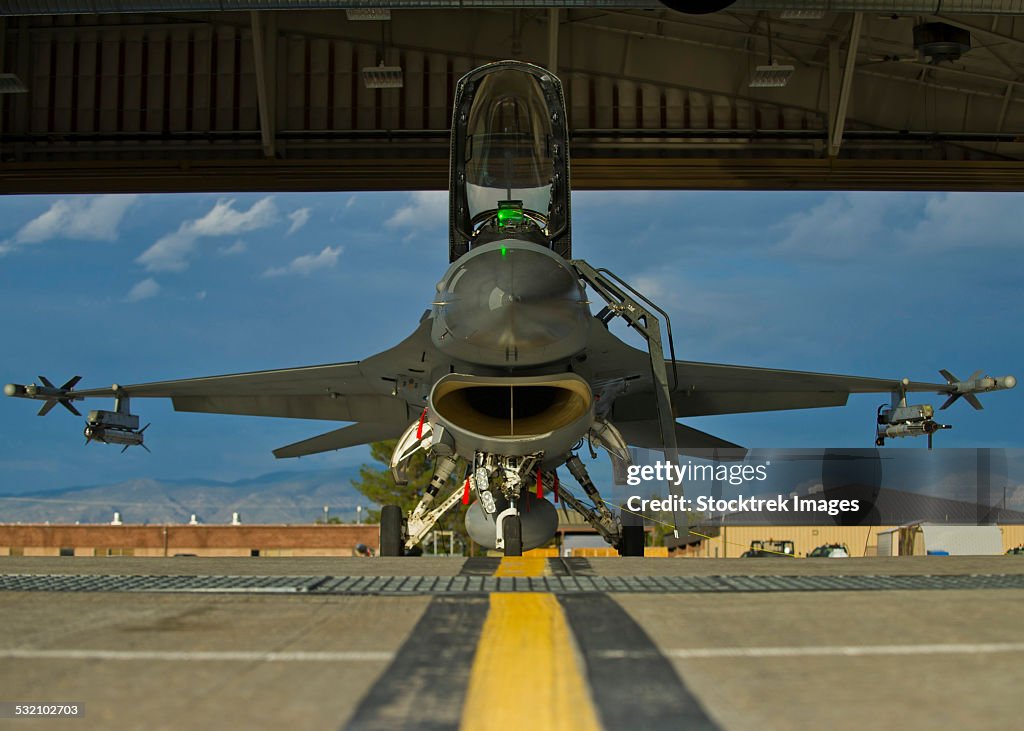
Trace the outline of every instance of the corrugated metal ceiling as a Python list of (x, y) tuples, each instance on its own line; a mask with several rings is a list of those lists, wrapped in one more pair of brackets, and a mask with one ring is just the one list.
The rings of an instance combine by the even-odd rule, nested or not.
[[(1, 19), (0, 70), (18, 74), (29, 93), (0, 95), (0, 189), (10, 193), (40, 165), (67, 171), (90, 163), (140, 165), (148, 161), (249, 163), (298, 170), (304, 163), (377, 159), (389, 175), (363, 181), (362, 187), (392, 187), (403, 160), (443, 171), (452, 94), (457, 77), (482, 62), (512, 56), (548, 65), (552, 48), (566, 90), (578, 172), (589, 161), (751, 161), (764, 168), (773, 160), (829, 162), (829, 117), (835, 115), (851, 25), (850, 14), (828, 14), (819, 20), (787, 20), (761, 13), (732, 12), (696, 17), (658, 11), (445, 10), (393, 12), (390, 22), (351, 22), (342, 12), (59, 15)], [(843, 121), (846, 126), (838, 159), (890, 164), (1018, 161), (1023, 157), (1024, 101), (1018, 80), (1024, 76), (1024, 22), (1015, 17), (957, 16), (943, 19), (972, 30), (975, 46), (957, 62), (933, 65), (916, 57), (909, 37), (917, 18), (865, 16)], [(755, 65), (766, 63), (769, 21), (775, 60), (796, 66), (785, 89), (748, 89), (747, 82)], [(402, 89), (366, 89), (360, 70), (383, 61), (403, 67), (405, 83)], [(616, 187), (613, 171), (611, 179), (585, 187)], [(261, 83), (267, 113), (260, 114)]]

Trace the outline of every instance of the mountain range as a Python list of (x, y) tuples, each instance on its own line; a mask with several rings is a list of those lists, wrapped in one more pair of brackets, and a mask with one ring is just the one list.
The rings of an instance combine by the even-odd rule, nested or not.
[(357, 505), (364, 510), (377, 508), (352, 486), (352, 479), (358, 477), (358, 467), (317, 471), (287, 471), (270, 473), (233, 482), (223, 482), (200, 478), (167, 480), (155, 479), (136, 479), (113, 483), (16, 494), (0, 494), (0, 523), (110, 523), (116, 510), (125, 524), (163, 523), (188, 523), (193, 514), (203, 524), (230, 523), (235, 511), (244, 524), (280, 523), (291, 524), (311, 523), (324, 518), (324, 506), (328, 507), (328, 515), (350, 523), (357, 519)]

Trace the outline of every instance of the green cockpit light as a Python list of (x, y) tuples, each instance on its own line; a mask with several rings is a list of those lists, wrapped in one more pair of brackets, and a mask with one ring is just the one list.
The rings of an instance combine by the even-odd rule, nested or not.
[(520, 200), (506, 200), (498, 202), (497, 219), (499, 228), (505, 228), (520, 225), (524, 222), (525, 218), (523, 210), (523, 202)]

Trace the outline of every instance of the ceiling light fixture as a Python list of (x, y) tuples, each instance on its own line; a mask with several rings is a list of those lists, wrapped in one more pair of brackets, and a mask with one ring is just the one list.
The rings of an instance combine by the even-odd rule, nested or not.
[(26, 93), (28, 89), (17, 75), (10, 73), (0, 73), (0, 94)]
[(403, 71), (400, 66), (385, 66), (382, 64), (375, 67), (366, 67), (362, 69), (362, 76), (365, 87), (369, 89), (386, 88), (400, 88), (404, 86)]
[(349, 21), (387, 21), (391, 20), (391, 9), (346, 9), (346, 16)]

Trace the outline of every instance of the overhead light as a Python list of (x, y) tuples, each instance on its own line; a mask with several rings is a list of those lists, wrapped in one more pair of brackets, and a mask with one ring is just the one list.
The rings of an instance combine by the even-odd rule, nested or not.
[(824, 11), (820, 10), (791, 10), (782, 10), (779, 18), (786, 20), (820, 20), (824, 18)]
[(946, 61), (953, 62), (957, 60), (965, 53), (971, 50), (971, 36), (970, 31), (941, 22), (931, 22), (917, 25), (913, 29), (913, 39), (916, 50), (924, 57), (929, 58), (931, 63), (935, 64)]
[(391, 9), (346, 9), (346, 15), (348, 20), (353, 21), (387, 21), (391, 19)]
[(365, 87), (370, 89), (379, 88), (399, 88), (403, 87), (403, 72), (401, 66), (385, 66), (382, 64), (375, 67), (366, 67), (362, 69), (362, 76)]
[(29, 91), (19, 77), (14, 74), (8, 73), (2, 73), (0, 76), (0, 94), (25, 93)]
[(782, 65), (773, 62), (771, 65), (760, 65), (755, 68), (755, 71), (748, 85), (751, 88), (777, 88), (786, 86), (791, 75), (795, 69), (793, 65)]

